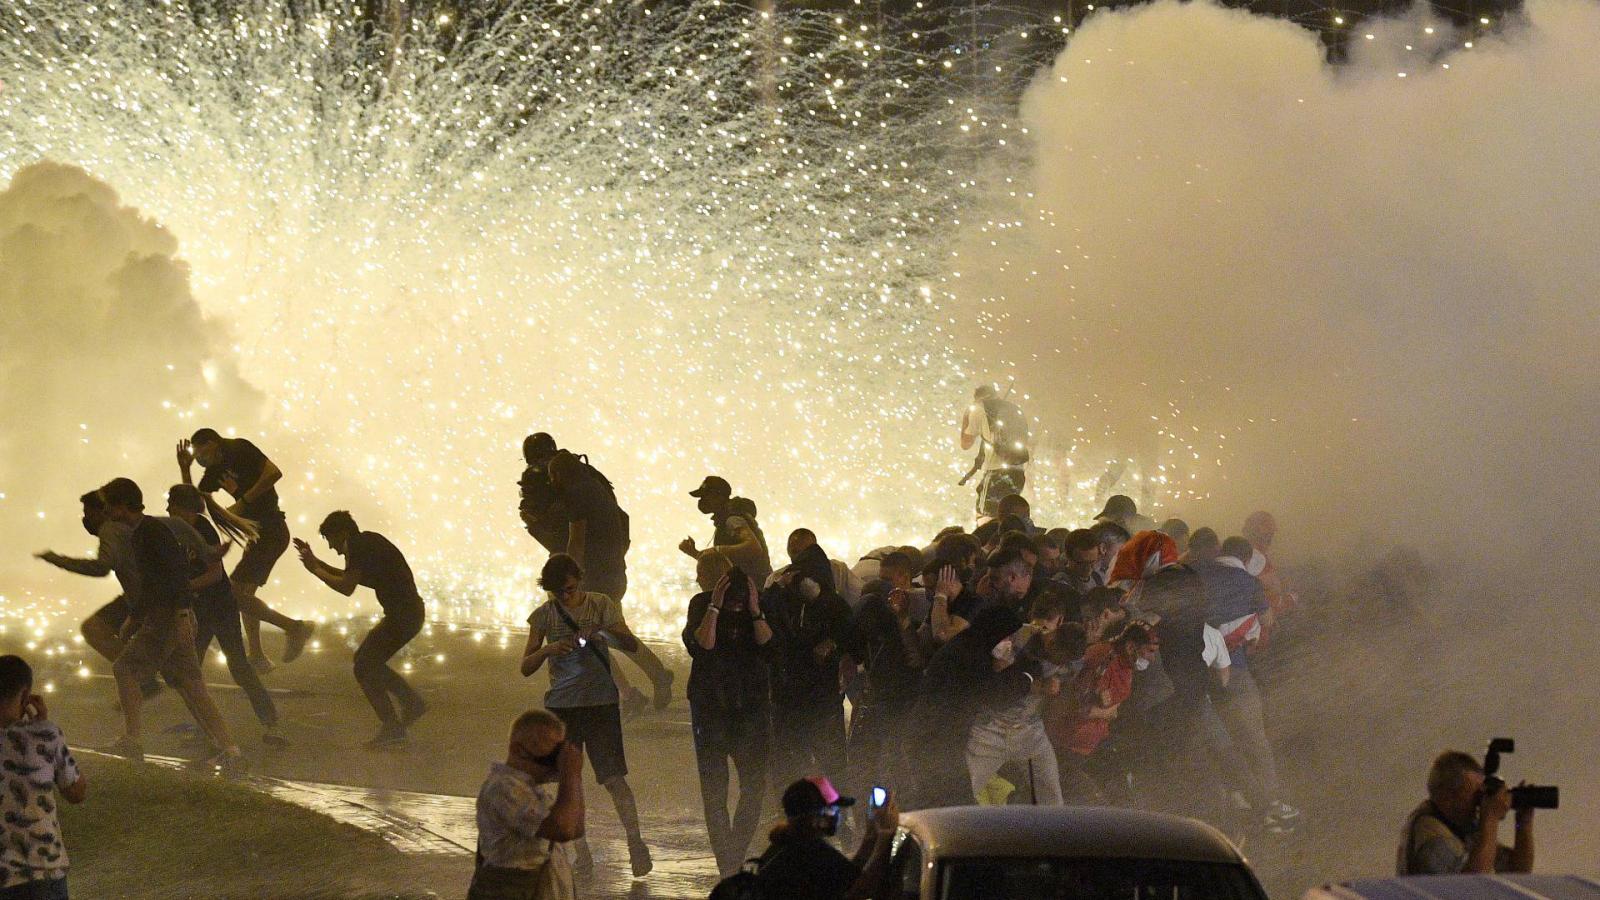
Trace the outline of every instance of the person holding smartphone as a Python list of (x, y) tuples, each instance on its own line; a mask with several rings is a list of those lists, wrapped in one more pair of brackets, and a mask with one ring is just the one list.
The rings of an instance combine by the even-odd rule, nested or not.
[(793, 900), (851, 900), (886, 895), (891, 845), (899, 823), (899, 808), (886, 790), (876, 798), (884, 801), (870, 812), (871, 824), (854, 857), (846, 857), (827, 840), (836, 833), (844, 810), (855, 803), (854, 799), (841, 796), (826, 776), (814, 775), (796, 781), (784, 791), (782, 802), (786, 818), (771, 833), (770, 846), (761, 858), (756, 877), (766, 896), (789, 898)]
[[(771, 749), (770, 667), (773, 661), (773, 632), (763, 612), (757, 590), (749, 577), (720, 552), (707, 552), (697, 561), (697, 579), (701, 590), (690, 602), (682, 639), (692, 659), (688, 690), (695, 749), (707, 830), (720, 873), (725, 877), (739, 870), (759, 822), (768, 781), (768, 760)], [(731, 819), (728, 808), (730, 796), (729, 759), (738, 770), (739, 797)]]
[[(642, 838), (635, 797), (626, 779), (628, 770), (624, 748), (618, 690), (612, 675), (611, 644), (626, 652), (637, 649), (638, 640), (629, 628), (616, 601), (604, 594), (582, 591), (583, 570), (571, 556), (554, 553), (544, 565), (539, 582), (548, 598), (530, 614), (528, 640), (519, 670), (527, 678), (549, 663), (551, 671), (545, 706), (565, 723), (569, 740), (586, 750), (596, 778), (611, 796), (628, 841), (630, 864), (634, 877), (644, 877), (653, 867), (650, 851)], [(580, 871), (593, 867), (586, 840), (577, 841), (577, 867)]]
[[(581, 747), (567, 742), (564, 722), (548, 710), (534, 709), (521, 714), (512, 726), (506, 762), (492, 764), (475, 803), (479, 834), (476, 862), (467, 900), (502, 900), (508, 896), (533, 900), (572, 900), (575, 896), (569, 844), (585, 834)], [(556, 797), (551, 800), (543, 785), (557, 783)]]

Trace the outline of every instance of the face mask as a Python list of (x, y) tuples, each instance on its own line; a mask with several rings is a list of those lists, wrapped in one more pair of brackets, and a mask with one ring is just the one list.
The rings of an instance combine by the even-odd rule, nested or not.
[(548, 753), (544, 755), (536, 757), (529, 757), (532, 761), (546, 768), (555, 769), (557, 765), (560, 754), (565, 746), (565, 740), (557, 743), (553, 749)]
[(1138, 671), (1144, 671), (1148, 669), (1150, 665), (1150, 660), (1142, 657), (1135, 661), (1135, 669)]
[(87, 516), (83, 516), (80, 520), (85, 531), (92, 536), (97, 536), (98, 530), (98, 524), (94, 522)]

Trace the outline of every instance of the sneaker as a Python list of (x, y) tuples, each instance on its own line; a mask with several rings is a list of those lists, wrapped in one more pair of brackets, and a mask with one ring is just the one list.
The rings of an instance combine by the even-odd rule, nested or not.
[(667, 671), (664, 679), (654, 684), (653, 699), (653, 705), (656, 710), (666, 710), (672, 699), (671, 691), (675, 678), (674, 673)]
[(622, 720), (626, 722), (637, 718), (648, 710), (650, 706), (650, 700), (637, 688), (630, 687), (626, 695), (622, 698), (621, 705)]
[(244, 773), (245, 767), (245, 759), (240, 749), (235, 745), (203, 761), (204, 766), (226, 776), (236, 776)]
[(1282, 835), (1293, 833), (1297, 826), (1300, 815), (1300, 811), (1280, 801), (1275, 801), (1269, 804), (1268, 811), (1264, 818), (1264, 827), (1269, 833)]
[(258, 675), (265, 675), (270, 673), (275, 667), (274, 663), (269, 659), (264, 656), (249, 656), (249, 662)]
[(428, 706), (419, 696), (411, 701), (403, 704), (399, 720), (401, 727), (410, 727), (428, 711)]
[(269, 747), (280, 749), (288, 747), (290, 742), (280, 731), (278, 725), (276, 723), (268, 725), (265, 725), (262, 740), (263, 744)]
[(141, 742), (125, 735), (104, 749), (105, 753), (126, 758), (135, 761), (144, 762), (144, 756)]
[(1244, 812), (1252, 811), (1253, 807), (1247, 798), (1239, 790), (1234, 790), (1229, 793), (1230, 801), (1234, 810)]
[(641, 840), (630, 840), (629, 845), (629, 856), (633, 878), (642, 878), (653, 870), (653, 863), (649, 849)]
[(380, 750), (397, 748), (405, 745), (407, 741), (407, 735), (404, 726), (395, 723), (382, 726), (374, 738), (363, 745), (364, 749), (371, 750)]
[(285, 632), (285, 646), (283, 660), (285, 664), (293, 662), (302, 654), (316, 627), (314, 623), (302, 620)]
[(1287, 821), (1298, 819), (1302, 813), (1299, 810), (1281, 801), (1273, 801), (1269, 806), (1269, 813), (1279, 819)]

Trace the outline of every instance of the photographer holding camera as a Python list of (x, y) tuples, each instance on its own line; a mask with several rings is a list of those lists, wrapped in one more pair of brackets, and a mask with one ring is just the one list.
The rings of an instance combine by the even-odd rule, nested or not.
[[(1509, 788), (1470, 755), (1459, 751), (1446, 751), (1436, 758), (1427, 777), (1428, 798), (1408, 817), (1397, 856), (1397, 875), (1531, 873), (1534, 860), (1533, 818), (1535, 806), (1550, 804), (1515, 802), (1517, 789)], [(1514, 845), (1508, 848), (1499, 842), (1500, 823), (1515, 806)], [(1490, 755), (1497, 767), (1498, 757), (1493, 744)]]

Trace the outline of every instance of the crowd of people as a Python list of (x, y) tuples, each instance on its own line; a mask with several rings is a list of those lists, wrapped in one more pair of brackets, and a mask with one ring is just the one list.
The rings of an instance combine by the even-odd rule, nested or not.
[[(714, 529), (709, 543), (683, 540), (699, 591), (688, 599), (681, 638), (691, 660), (687, 692), (708, 839), (724, 878), (827, 879), (837, 887), (817, 896), (860, 896), (881, 870), (899, 809), (974, 804), (1111, 804), (1173, 811), (1241, 830), (1292, 831), (1301, 817), (1281, 785), (1253, 662), (1297, 600), (1273, 566), (1274, 517), (1257, 511), (1234, 534), (1141, 516), (1133, 498), (1114, 494), (1092, 521), (1043, 528), (1022, 495), (1027, 461), (1017, 408), (991, 387), (980, 389), (961, 425), (962, 447), (978, 444), (977, 527), (948, 526), (925, 542), (879, 547), (850, 562), (830, 557), (809, 528), (793, 529), (776, 568), (754, 504), (714, 474), (688, 492)], [(479, 849), (471, 897), (572, 897), (573, 872), (590, 867), (580, 773), (586, 756), (624, 829), (635, 878), (654, 867), (628, 777), (623, 723), (671, 701), (674, 676), (626, 624), (628, 517), (609, 478), (540, 432), (524, 441), (519, 511), (528, 532), (548, 553), (519, 666), (523, 677), (549, 672), (544, 705), (513, 724), (506, 762), (493, 764), (478, 799)], [(274, 668), (261, 649), (261, 621), (284, 630), (284, 664), (301, 655), (315, 626), (274, 611), (258, 594), (291, 541), (274, 485), (283, 473), (254, 443), (203, 428), (177, 446), (179, 480), (166, 492), (166, 516), (146, 515), (139, 485), (119, 477), (81, 496), (83, 527), (99, 541), (94, 559), (44, 552), (38, 557), (74, 574), (116, 577), (123, 593), (83, 623), (85, 642), (111, 661), (125, 730), (111, 752), (141, 758), (141, 705), (166, 684), (185, 702), (217, 768), (236, 771), (244, 758), (201, 678), (201, 661), (215, 639), (271, 744), (282, 744), (276, 707), (260, 676)], [(337, 510), (318, 529), (343, 566), (326, 563), (305, 540), (291, 542), (308, 573), (344, 596), (370, 587), (384, 613), (355, 650), (352, 674), (380, 723), (369, 750), (399, 746), (428, 705), (388, 661), (424, 627), (426, 608), (402, 550)], [(49, 796), (81, 801), (86, 785), (20, 659), (0, 656), (0, 721), (40, 778), (8, 799), (49, 811), (37, 841), (8, 856), (7, 883), (65, 892), (65, 855)], [(778, 796), (785, 817), (752, 873), (747, 858), (769, 802)], [(859, 831), (861, 848), (852, 861), (829, 842)], [(631, 683), (618, 661), (627, 658), (651, 684), (649, 694)], [(1446, 853), (1419, 838), (1413, 856)], [(244, 546), (230, 574), (223, 564), (236, 542)], [(879, 802), (851, 809), (860, 792)]]

